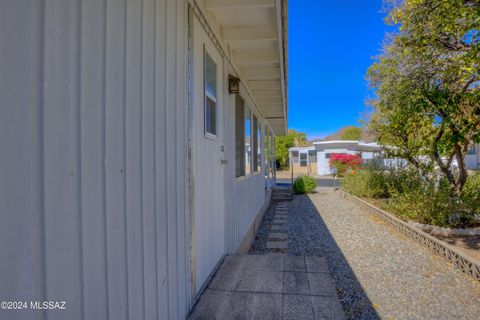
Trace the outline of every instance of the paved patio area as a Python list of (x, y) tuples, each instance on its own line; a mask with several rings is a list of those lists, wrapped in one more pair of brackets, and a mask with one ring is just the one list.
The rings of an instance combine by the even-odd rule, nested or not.
[(289, 256), (282, 254), (268, 254), (266, 255), (230, 255), (226, 257), (192, 312), (189, 319), (282, 319), (286, 320), (293, 319), (297, 320), (308, 319), (346, 319), (337, 296), (335, 286), (330, 275), (324, 258), (316, 256)]

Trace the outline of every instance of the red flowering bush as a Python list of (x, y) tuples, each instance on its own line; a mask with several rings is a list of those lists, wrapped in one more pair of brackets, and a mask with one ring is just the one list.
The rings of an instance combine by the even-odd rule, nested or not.
[(347, 171), (352, 171), (360, 167), (362, 160), (361, 156), (357, 155), (347, 154), (340, 154), (332, 153), (329, 162), (330, 168), (335, 168), (339, 176), (343, 176)]

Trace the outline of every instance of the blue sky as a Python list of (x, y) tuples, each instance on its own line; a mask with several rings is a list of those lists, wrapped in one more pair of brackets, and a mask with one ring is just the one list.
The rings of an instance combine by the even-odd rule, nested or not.
[(323, 137), (347, 125), (360, 125), (358, 121), (366, 110), (365, 99), (370, 96), (364, 75), (372, 61), (372, 57), (378, 54), (387, 28), (384, 23), (385, 14), (382, 10), (382, 0), (363, 1), (355, 0), (330, 1), (326, 0), (289, 0), (289, 128), (307, 133), (309, 139)]

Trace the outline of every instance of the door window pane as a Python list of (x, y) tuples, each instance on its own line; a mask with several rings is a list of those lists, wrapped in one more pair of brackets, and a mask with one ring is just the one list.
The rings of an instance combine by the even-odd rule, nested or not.
[(204, 49), (204, 86), (205, 90), (204, 111), (205, 133), (216, 136), (217, 134), (217, 71), (217, 67), (215, 63)]
[(205, 112), (205, 131), (213, 135), (216, 135), (216, 105), (214, 101), (209, 97), (207, 95), (206, 99)]

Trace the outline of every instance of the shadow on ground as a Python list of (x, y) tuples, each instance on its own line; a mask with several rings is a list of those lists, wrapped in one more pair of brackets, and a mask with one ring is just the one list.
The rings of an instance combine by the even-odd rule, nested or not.
[[(286, 254), (291, 255), (318, 256), (325, 257), (330, 272), (334, 280), (338, 296), (346, 315), (347, 319), (380, 319), (372, 304), (355, 275), (349, 264), (313, 203), (307, 195), (295, 195), (293, 200), (290, 204), (290, 208), (288, 216), (288, 248)], [(274, 252), (265, 248), (266, 239), (271, 223), (272, 210), (268, 210), (263, 219), (255, 240), (250, 251), (253, 254), (264, 254)]]

